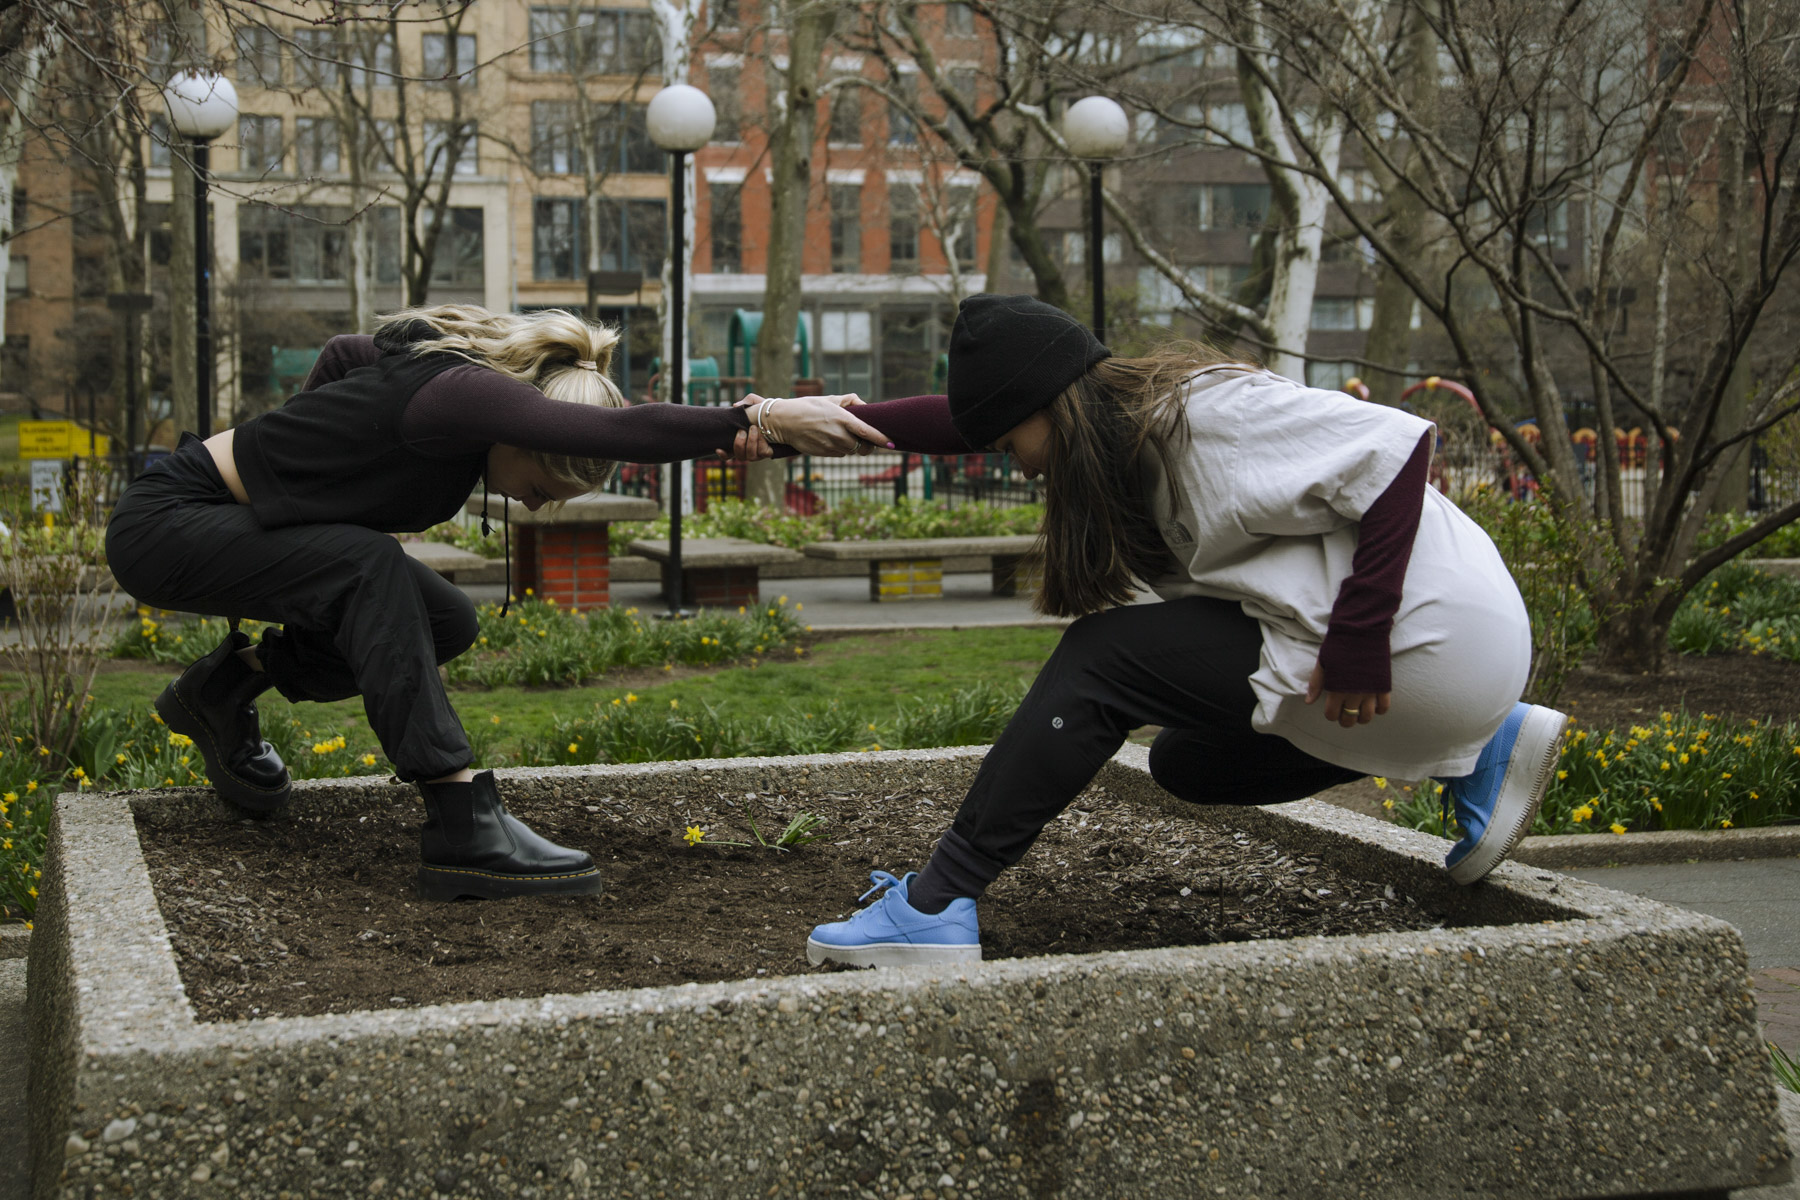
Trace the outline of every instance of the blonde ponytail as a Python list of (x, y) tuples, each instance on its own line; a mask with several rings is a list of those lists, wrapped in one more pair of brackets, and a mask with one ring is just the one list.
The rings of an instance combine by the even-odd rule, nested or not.
[[(443, 305), (397, 311), (383, 319), (378, 334), (408, 322), (420, 322), (436, 335), (411, 342), (412, 354), (448, 352), (536, 387), (552, 400), (602, 407), (624, 407), (629, 403), (610, 377), (611, 361), (620, 336), (614, 328), (591, 324), (570, 312), (554, 309), (531, 313), (497, 313), (472, 305)], [(530, 456), (559, 481), (595, 492), (607, 483), (617, 466), (616, 462), (529, 450)]]

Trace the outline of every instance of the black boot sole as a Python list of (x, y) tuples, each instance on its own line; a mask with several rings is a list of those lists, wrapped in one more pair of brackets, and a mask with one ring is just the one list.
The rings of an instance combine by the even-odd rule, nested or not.
[(201, 753), (206, 766), (208, 779), (221, 798), (251, 814), (265, 816), (280, 810), (290, 800), (292, 780), (285, 780), (276, 788), (264, 787), (242, 779), (231, 773), (206, 722), (189, 709), (172, 681), (155, 700), (154, 707), (168, 729), (191, 739)]
[(448, 867), (423, 864), (418, 872), (417, 889), (422, 899), (433, 901), (452, 901), (464, 897), (491, 900), (530, 896), (573, 896), (602, 894), (603, 880), (596, 868), (563, 874), (543, 875), (525, 875), (507, 874), (462, 867)]

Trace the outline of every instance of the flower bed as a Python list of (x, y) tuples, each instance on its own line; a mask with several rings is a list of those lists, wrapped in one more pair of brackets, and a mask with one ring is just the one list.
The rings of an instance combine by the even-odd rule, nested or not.
[[(1448, 886), (1432, 839), (1312, 803), (1194, 813), (1149, 783), (1142, 750), (1130, 750), (1097, 782), (1144, 821), (1208, 824), (1231, 840), (1279, 846), (1265, 877), (1301, 861), (1442, 909), (1444, 928), (1003, 960), (949, 969), (756, 975), (763, 909), (733, 909), (725, 892), (756, 867), (714, 881), (721, 911), (697, 919), (745, 934), (736, 981), (463, 1002), (215, 1023), (196, 1020), (132, 818), (198, 823), (212, 808), (195, 792), (66, 797), (59, 803), (44, 914), (32, 944), (33, 1143), (40, 1200), (120, 1193), (425, 1197), (435, 1192), (732, 1196), (847, 1192), (1078, 1196), (1344, 1193), (1438, 1200), (1479, 1177), (1485, 1196), (1543, 1197), (1709, 1191), (1779, 1182), (1790, 1175), (1768, 1063), (1757, 1040), (1741, 942), (1724, 923), (1510, 864), (1475, 890)], [(750, 793), (928, 797), (966, 784), (980, 752), (924, 753), (519, 773), (511, 792), (576, 816), (620, 801), (645, 814)], [(388, 804), (382, 784), (320, 782), (296, 788), (305, 810), (351, 822)], [(1118, 857), (1043, 856), (1061, 878), (1158, 867), (1127, 845)], [(393, 906), (371, 878), (369, 911), (342, 933), (358, 946), (380, 941)], [(210, 900), (224, 919), (256, 906), (236, 869), (222, 866)], [(437, 908), (439, 933), (508, 917), (500, 904)], [(1090, 850), (1117, 841), (1109, 817), (1075, 836)], [(860, 840), (833, 849), (847, 878), (863, 869)], [(1129, 888), (1095, 902), (1123, 914), (1137, 898)], [(671, 819), (665, 853), (686, 855)], [(1597, 1013), (1630, 1014), (1595, 1034)], [(561, 947), (551, 934), (534, 951), (553, 959)]]

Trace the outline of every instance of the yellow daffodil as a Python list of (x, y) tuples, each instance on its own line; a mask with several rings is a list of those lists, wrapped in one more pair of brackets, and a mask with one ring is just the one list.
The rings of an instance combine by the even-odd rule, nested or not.
[(1388, 786), (1388, 781), (1385, 777), (1377, 776), (1372, 777), (1374, 785), (1380, 790), (1385, 790)]
[(1627, 832), (1627, 828), (1623, 825), (1616, 822), (1610, 826), (1610, 831), (1617, 835), (1622, 835)]
[(572, 742), (567, 747), (567, 753), (574, 754), (578, 752), (578, 743)]
[(705, 831), (697, 825), (691, 825), (686, 827), (683, 839), (691, 846), (699, 843), (705, 838)]

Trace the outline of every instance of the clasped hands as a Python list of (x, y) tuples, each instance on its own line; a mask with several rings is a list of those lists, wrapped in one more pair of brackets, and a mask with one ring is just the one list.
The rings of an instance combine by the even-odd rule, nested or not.
[(780, 442), (804, 454), (827, 456), (868, 455), (878, 447), (893, 448), (886, 435), (848, 411), (864, 403), (856, 394), (824, 396), (767, 398), (752, 393), (737, 402), (736, 407), (752, 407), (750, 428), (737, 434), (730, 451), (721, 451), (721, 457), (740, 462), (759, 461), (773, 457), (773, 448), (762, 427), (779, 436)]

